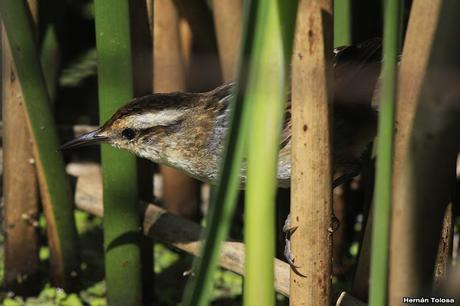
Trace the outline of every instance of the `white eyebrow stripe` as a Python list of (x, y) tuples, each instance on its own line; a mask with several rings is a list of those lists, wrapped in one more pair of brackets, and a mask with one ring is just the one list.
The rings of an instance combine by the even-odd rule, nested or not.
[(139, 129), (145, 129), (157, 126), (164, 126), (172, 124), (176, 122), (183, 116), (183, 112), (181, 111), (171, 109), (167, 109), (154, 113), (150, 113), (130, 115), (129, 118), (132, 123), (133, 121), (134, 128)]

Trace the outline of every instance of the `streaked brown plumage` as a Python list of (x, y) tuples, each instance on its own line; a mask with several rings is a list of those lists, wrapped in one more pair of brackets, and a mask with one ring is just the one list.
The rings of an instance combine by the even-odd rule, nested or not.
[[(95, 143), (107, 143), (130, 151), (137, 155), (161, 164), (172, 166), (202, 181), (213, 182), (217, 176), (218, 166), (223, 147), (223, 139), (229, 123), (229, 104), (231, 100), (233, 84), (229, 83), (205, 93), (186, 93), (180, 92), (164, 94), (154, 94), (135, 99), (117, 111), (103, 126), (64, 145), (65, 148)], [(367, 146), (372, 140), (376, 131), (376, 111), (371, 107), (370, 102), (377, 78), (380, 61), (380, 40), (370, 40), (361, 45), (337, 49), (335, 53), (335, 78), (333, 118), (333, 158), (335, 170), (348, 174), (358, 165)], [(278, 181), (280, 187), (288, 187), (290, 183), (291, 163), (290, 157), (291, 137), (290, 100), (286, 110), (278, 163)], [(241, 177), (243, 185), (245, 180), (245, 171), (243, 166)]]

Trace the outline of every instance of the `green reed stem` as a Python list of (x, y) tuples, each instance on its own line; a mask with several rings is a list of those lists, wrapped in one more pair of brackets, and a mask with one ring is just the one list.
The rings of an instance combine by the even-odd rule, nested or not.
[(393, 147), (394, 131), (394, 117), (397, 86), (397, 59), (400, 45), (401, 13), (402, 9), (400, 0), (389, 0), (385, 1), (384, 20), (383, 60), (382, 73), (383, 78), (382, 83), (382, 94), (380, 106), (379, 121), (377, 144), (377, 153), (375, 198), (374, 219), (372, 236), (371, 261), (371, 265), (369, 305), (374, 306), (381, 306), (386, 305), (387, 297), (389, 232), (392, 188), (391, 189), (392, 173)]
[[(189, 282), (185, 290), (183, 302), (183, 306), (202, 306), (208, 304), (213, 287), (213, 277), (217, 264), (221, 245), (228, 235), (231, 221), (235, 208), (238, 192), (240, 171), (245, 151), (246, 138), (248, 130), (250, 103), (243, 103), (245, 90), (247, 86), (245, 63), (240, 63), (238, 75), (238, 83), (232, 100), (231, 121), (226, 141), (226, 147), (217, 184), (212, 190), (209, 210), (206, 221), (207, 225), (203, 233), (204, 241), (202, 256), (195, 257), (194, 268), (196, 274)], [(244, 27), (243, 40), (240, 58), (247, 59), (251, 51), (251, 43), (253, 39), (255, 1), (246, 1), (245, 6)]]
[[(110, 147), (102, 146), (101, 151), (103, 182), (105, 271), (106, 275), (108, 304), (112, 306), (142, 305), (141, 256), (139, 244), (141, 227), (138, 206), (138, 187), (136, 169), (136, 158), (127, 152), (116, 150)], [(98, 72), (100, 121), (104, 122), (120, 107), (133, 98), (133, 79), (132, 74), (129, 5), (128, 0), (95, 0), (96, 38), (98, 57)]]
[(276, 175), (278, 154), (282, 124), (286, 108), (287, 90), (289, 77), (288, 72), (293, 43), (293, 31), (295, 23), (297, 3), (293, 2), (288, 5), (283, 1), (258, 1), (256, 24), (252, 52), (249, 64), (249, 90), (246, 94), (244, 103), (253, 105), (248, 141), (247, 182), (245, 213), (245, 238), (246, 252), (244, 292), (244, 305), (275, 305), (274, 278), (273, 262), (275, 255), (275, 198), (277, 186)]
[(334, 47), (349, 45), (352, 43), (352, 0), (335, 0), (334, 3)]

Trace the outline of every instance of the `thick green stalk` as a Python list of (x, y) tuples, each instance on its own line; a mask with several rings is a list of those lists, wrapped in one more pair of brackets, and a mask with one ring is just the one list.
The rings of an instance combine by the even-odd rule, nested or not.
[(391, 196), (392, 190), (391, 186), (394, 130), (394, 115), (396, 95), (397, 71), (397, 59), (399, 51), (400, 39), (401, 4), (399, 0), (387, 0), (385, 3), (383, 52), (382, 81), (382, 94), (380, 106), (379, 121), (377, 144), (377, 153), (375, 198), (374, 218), (371, 253), (370, 292), (369, 301), (371, 306), (381, 306), (386, 305), (387, 297), (388, 263), (389, 230), (391, 206)]
[(69, 280), (79, 268), (79, 256), (77, 244), (78, 240), (73, 213), (73, 206), (71, 200), (67, 178), (61, 153), (57, 150), (58, 146), (57, 131), (50, 107), (50, 101), (36, 48), (32, 23), (28, 14), (26, 1), (22, 0), (1, 0), (0, 5), (0, 12), (5, 26), (25, 101), (25, 105), (34, 141), (35, 156), (38, 172), (41, 194), (47, 216), (49, 241), (51, 249), (53, 276), (55, 284), (62, 286), (69, 286)]
[[(238, 75), (238, 83), (232, 103), (231, 122), (226, 141), (226, 149), (224, 153), (220, 174), (217, 184), (211, 192), (210, 207), (207, 217), (207, 225), (203, 234), (205, 242), (201, 256), (195, 257), (194, 268), (196, 274), (188, 283), (184, 293), (183, 306), (199, 306), (208, 305), (213, 286), (213, 277), (222, 243), (227, 236), (234, 211), (238, 193), (240, 170), (244, 156), (246, 137), (248, 130), (249, 112), (250, 103), (243, 103), (245, 89), (247, 85), (245, 65), (241, 64)], [(251, 50), (251, 43), (253, 38), (254, 18), (254, 1), (245, 1), (245, 29), (240, 58), (248, 58)]]
[[(106, 275), (108, 304), (112, 306), (142, 305), (141, 261), (139, 244), (140, 226), (140, 218), (138, 210), (138, 188), (136, 170), (136, 158), (128, 153), (108, 147), (103, 146), (101, 150), (103, 181), (105, 271)], [(121, 106), (128, 102), (133, 96), (133, 83), (132, 74), (130, 29), (128, 0), (95, 0), (96, 38), (98, 57), (98, 72), (100, 121), (104, 122)]]
[(352, 0), (335, 0), (333, 8), (334, 10), (334, 47), (349, 45), (352, 43)]
[(273, 260), (275, 256), (275, 199), (277, 184), (276, 179), (277, 163), (281, 129), (286, 107), (288, 75), (287, 69), (290, 59), (293, 42), (293, 30), (296, 18), (296, 8), (295, 1), (288, 5), (282, 1), (273, 0), (269, 1), (258, 1), (255, 32), (252, 52), (249, 63), (249, 90), (246, 94), (244, 103), (253, 105), (248, 141), (247, 182), (245, 213), (245, 239), (246, 251), (244, 293), (244, 305), (275, 305)]

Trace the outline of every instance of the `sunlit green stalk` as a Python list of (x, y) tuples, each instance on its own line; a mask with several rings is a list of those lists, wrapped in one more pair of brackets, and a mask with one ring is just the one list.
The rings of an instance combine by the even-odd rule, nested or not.
[(391, 206), (391, 196), (392, 190), (391, 186), (392, 174), (393, 141), (394, 135), (394, 115), (396, 94), (397, 74), (397, 59), (399, 51), (400, 40), (401, 2), (398, 0), (388, 0), (385, 3), (384, 22), (383, 60), (382, 73), (383, 78), (382, 83), (382, 95), (380, 105), (379, 121), (377, 145), (377, 156), (374, 218), (372, 238), (371, 261), (371, 276), (369, 302), (371, 306), (381, 306), (386, 305), (387, 297), (388, 263), (389, 230)]
[[(138, 206), (138, 189), (135, 156), (125, 152), (104, 146), (101, 149), (103, 180), (105, 271), (106, 275), (108, 304), (112, 306), (142, 305), (141, 261), (139, 244), (140, 226), (140, 220)], [(127, 103), (133, 96), (133, 83), (132, 74), (130, 29), (128, 0), (95, 0), (96, 38), (98, 57), (98, 73), (100, 121), (104, 122), (121, 106)]]
[[(197, 258), (195, 266), (197, 270), (195, 276), (188, 285), (184, 297), (184, 305), (207, 305), (212, 288), (213, 274), (216, 267), (220, 246), (227, 235), (236, 200), (241, 165), (243, 160), (246, 138), (249, 132), (249, 121), (253, 102), (249, 96), (243, 96), (249, 93), (248, 86), (257, 85), (260, 90), (262, 85), (256, 79), (258, 74), (265, 74), (267, 70), (259, 70), (262, 66), (269, 69), (270, 75), (267, 86), (274, 85), (275, 98), (275, 102), (268, 110), (268, 121), (273, 121), (271, 134), (269, 142), (277, 151), (281, 120), (284, 114), (283, 103), (285, 99), (287, 79), (286, 71), (292, 48), (293, 29), (295, 22), (295, 12), (297, 1), (287, 5), (275, 0), (265, 3), (254, 0), (245, 2), (244, 17), (245, 29), (240, 58), (245, 59), (240, 65), (237, 87), (233, 103), (231, 124), (220, 177), (216, 188), (212, 191), (210, 211), (208, 215), (208, 225), (204, 234), (205, 243), (203, 256)], [(274, 301), (273, 277), (274, 239), (274, 207), (268, 203), (269, 210), (267, 223), (271, 223), (267, 229), (273, 233), (268, 236), (270, 250), (264, 257), (269, 264), (263, 268), (268, 270), (266, 284), (270, 283), (268, 290), (264, 294), (268, 301)], [(268, 189), (272, 189), (267, 197), (272, 199), (271, 204), (273, 204), (275, 185), (275, 173), (272, 166), (272, 176)], [(270, 32), (262, 29), (270, 19), (269, 30), (275, 31), (276, 40), (271, 42)], [(264, 58), (254, 66), (248, 59), (255, 59), (262, 54)], [(257, 39), (253, 38), (256, 22), (259, 33)], [(264, 45), (269, 47), (269, 52), (263, 52)], [(261, 305), (269, 305), (258, 300), (256, 304)], [(271, 61), (267, 61), (267, 56), (275, 56)], [(246, 81), (249, 74), (251, 79), (251, 85)], [(265, 15), (266, 11), (271, 14), (268, 20)], [(272, 71), (268, 66), (272, 64), (276, 64)], [(263, 115), (258, 118), (258, 124), (263, 120)], [(262, 13), (258, 12), (258, 6), (261, 6)], [(268, 41), (261, 42), (268, 37)]]
[(46, 205), (48, 221), (48, 232), (51, 249), (53, 272), (55, 281), (63, 286), (67, 286), (70, 279), (78, 271), (79, 265), (78, 239), (73, 216), (73, 206), (71, 200), (67, 178), (61, 153), (57, 150), (58, 144), (57, 132), (52, 114), (47, 90), (36, 48), (32, 23), (29, 17), (26, 0), (1, 0), (0, 5), (0, 11), (7, 33), (18, 76), (20, 81), (35, 146), (35, 157), (39, 176), (42, 198)]
[[(213, 276), (216, 268), (221, 245), (223, 241), (227, 237), (236, 202), (238, 191), (240, 170), (244, 155), (246, 138), (248, 131), (249, 103), (243, 103), (244, 93), (247, 87), (245, 66), (240, 64), (238, 75), (238, 82), (232, 104), (231, 122), (226, 141), (226, 148), (224, 155), (219, 178), (217, 184), (211, 192), (210, 207), (207, 217), (206, 227), (203, 236), (205, 241), (202, 256), (196, 257), (194, 264), (195, 275), (188, 283), (184, 293), (183, 306), (198, 306), (207, 305), (213, 288)], [(253, 36), (255, 6), (253, 1), (245, 1), (245, 11), (243, 40), (240, 58), (249, 58)]]
[(244, 294), (244, 305), (275, 305), (273, 260), (275, 256), (275, 199), (277, 184), (276, 179), (277, 163), (281, 129), (286, 107), (288, 76), (287, 68), (289, 63), (293, 42), (293, 28), (295, 24), (296, 6), (294, 1), (288, 4), (283, 1), (272, 0), (268, 1), (258, 1), (255, 32), (252, 52), (249, 63), (249, 89), (245, 97), (245, 104), (253, 103), (248, 142), (247, 183), (245, 214), (245, 238), (246, 252)]

